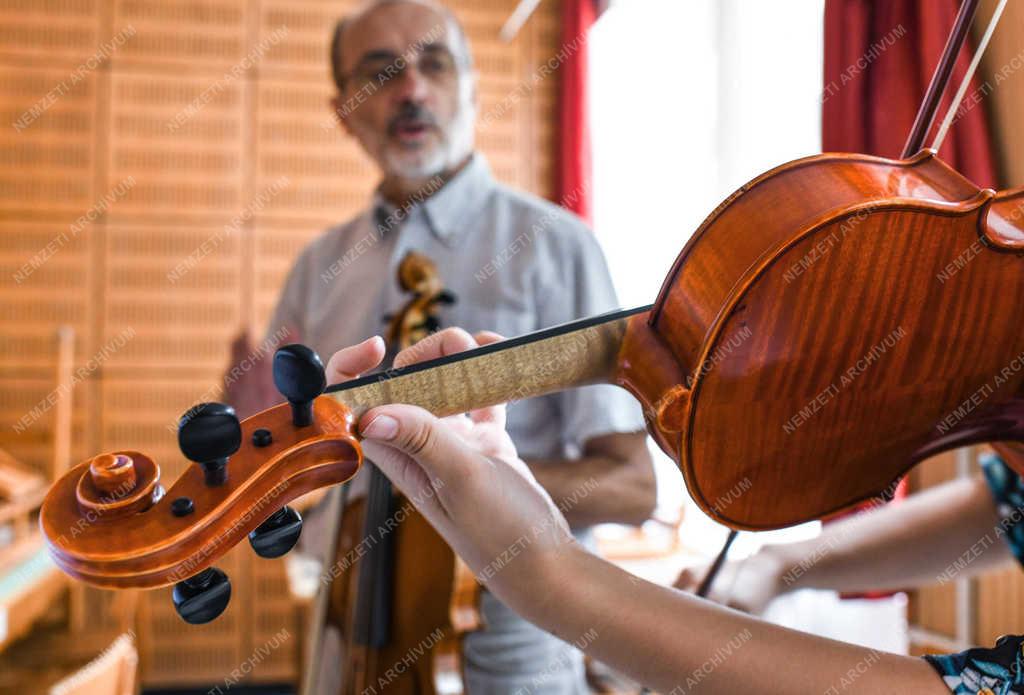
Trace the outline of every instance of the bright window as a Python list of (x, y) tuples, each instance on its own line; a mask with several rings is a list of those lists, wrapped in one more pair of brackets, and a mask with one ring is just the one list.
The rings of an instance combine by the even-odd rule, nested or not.
[[(744, 182), (785, 161), (820, 152), (820, 103), (822, 78), (823, 0), (791, 0), (771, 3), (748, 0), (635, 0), (613, 4), (593, 29), (590, 49), (594, 159), (595, 230), (605, 251), (623, 307), (652, 303), (675, 257), (706, 215)], [(714, 552), (725, 531), (704, 519), (683, 492), (680, 475), (668, 458), (659, 456), (660, 504), (668, 509), (687, 504), (686, 542), (705, 552)], [(740, 554), (765, 540), (766, 534), (742, 536), (735, 550)], [(815, 532), (816, 525), (809, 529), (785, 532), (788, 539)]]
[[(630, 0), (613, 4), (593, 29), (590, 49), (594, 159), (595, 230), (607, 256), (623, 307), (652, 303), (675, 257), (708, 213), (745, 182), (781, 163), (822, 151), (820, 126), (823, 50), (823, 0)], [(800, 593), (778, 600), (768, 618), (791, 626), (895, 651), (906, 649), (904, 605), (902, 597), (871, 603), (843, 601), (820, 593)], [(669, 512), (684, 505), (683, 545), (708, 555), (716, 553), (727, 531), (703, 515), (686, 494), (675, 464), (658, 451), (659, 505)], [(817, 522), (777, 532), (741, 535), (730, 557), (742, 557), (765, 543), (815, 536), (821, 527)]]

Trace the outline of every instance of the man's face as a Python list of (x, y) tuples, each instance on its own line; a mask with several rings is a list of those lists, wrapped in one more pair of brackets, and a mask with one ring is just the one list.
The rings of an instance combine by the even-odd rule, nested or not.
[(410, 179), (427, 178), (455, 167), (472, 152), (475, 109), (475, 77), (468, 67), (452, 28), (441, 13), (425, 5), (404, 2), (374, 8), (346, 25), (341, 41), (340, 65), (344, 78), (343, 89), (332, 103), (344, 128), (353, 135), (387, 175)]

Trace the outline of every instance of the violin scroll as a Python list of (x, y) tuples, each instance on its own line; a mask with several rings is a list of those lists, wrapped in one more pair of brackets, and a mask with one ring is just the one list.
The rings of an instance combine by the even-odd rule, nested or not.
[(439, 329), (441, 325), (439, 315), (440, 306), (454, 304), (457, 300), (455, 294), (446, 288), (434, 262), (428, 257), (415, 251), (410, 251), (403, 259), (397, 270), (398, 286), (412, 297), (399, 312), (385, 316), (384, 320), (388, 322), (386, 337), (387, 344), (398, 349), (406, 349)]
[[(362, 451), (355, 434), (355, 417), (345, 405), (327, 396), (309, 398), (309, 424), (296, 425), (293, 418), (294, 399), (239, 422), (229, 405), (206, 403), (189, 410), (180, 420), (179, 441), (185, 456), (201, 465), (189, 467), (165, 492), (157, 463), (141, 452), (124, 450), (101, 454), (74, 467), (53, 485), (41, 508), (40, 524), (54, 562), (71, 577), (104, 588), (152, 588), (174, 584), (174, 608), (190, 624), (211, 620), (226, 608), (231, 592), (227, 575), (211, 566), (233, 546), (247, 539), (258, 555), (269, 558), (281, 556), (293, 547), (301, 534), (302, 517), (286, 504), (312, 490), (349, 480), (362, 466)], [(292, 366), (299, 352), (312, 357), (298, 362), (300, 371), (319, 364), (323, 380), (322, 363), (313, 351), (282, 348)]]
[(124, 454), (102, 454), (91, 459), (89, 471), (90, 479), (96, 488), (107, 495), (114, 495), (118, 489), (132, 489), (136, 487), (137, 479), (133, 458)]

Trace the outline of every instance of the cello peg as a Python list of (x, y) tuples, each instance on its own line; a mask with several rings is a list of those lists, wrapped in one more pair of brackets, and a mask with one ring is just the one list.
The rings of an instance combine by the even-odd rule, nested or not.
[(189, 624), (204, 624), (217, 618), (227, 607), (231, 594), (231, 584), (226, 574), (217, 568), (209, 567), (196, 575), (175, 584), (172, 594), (172, 599), (175, 609), (180, 617)]
[(234, 410), (231, 406), (219, 403), (203, 403), (186, 412), (179, 421), (178, 440), (181, 451), (186, 458), (199, 464), (204, 469), (206, 484), (210, 486), (220, 485), (227, 481), (227, 468), (228, 458), (238, 450), (241, 444), (241, 428)]
[(313, 421), (312, 409), (313, 400), (323, 392), (326, 386), (325, 369), (321, 360), (315, 351), (301, 344), (291, 344), (279, 348), (275, 353), (273, 364), (273, 377), (277, 389), (291, 403), (293, 424), (297, 427), (309, 426)]
[(294, 547), (301, 533), (302, 527), (302, 519), (299, 513), (289, 506), (283, 506), (249, 534), (249, 542), (256, 554), (264, 558), (276, 558), (285, 554)]

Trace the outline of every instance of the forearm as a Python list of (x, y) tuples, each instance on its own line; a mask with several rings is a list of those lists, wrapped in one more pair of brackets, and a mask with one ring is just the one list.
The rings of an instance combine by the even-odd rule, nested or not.
[(527, 465), (537, 480), (557, 504), (572, 527), (585, 527), (600, 523), (619, 523), (639, 525), (649, 518), (656, 502), (657, 493), (653, 466), (643, 461), (624, 461), (614, 457), (590, 454), (573, 460), (526, 460)]
[(950, 482), (914, 495), (897, 504), (827, 525), (819, 537), (807, 542), (767, 547), (761, 552), (779, 562), (780, 594), (803, 587), (851, 592), (904, 589), (949, 581), (962, 574), (966, 576), (1008, 563), (1012, 559), (985, 480), (979, 476)]
[(541, 573), (549, 590), (547, 601), (538, 604), (535, 590), (524, 586), (509, 588), (503, 599), (530, 620), (655, 690), (674, 695), (685, 692), (720, 693), (754, 692), (789, 694), (799, 692), (875, 693), (880, 692), (948, 693), (933, 670), (919, 659), (888, 654), (779, 627), (673, 590), (646, 582), (576, 547), (569, 547)]

